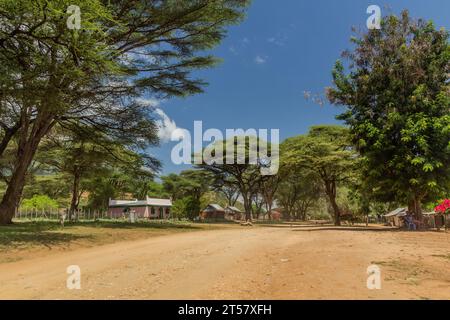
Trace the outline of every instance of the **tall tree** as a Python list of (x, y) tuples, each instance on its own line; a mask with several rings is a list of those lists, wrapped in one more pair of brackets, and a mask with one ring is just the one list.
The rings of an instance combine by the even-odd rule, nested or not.
[(233, 179), (229, 178), (228, 180), (223, 176), (219, 174), (215, 173), (217, 174), (212, 175), (213, 179), (212, 186), (212, 190), (213, 190), (219, 193), (225, 197), (227, 201), (227, 205), (230, 206), (235, 206), (236, 203), (240, 195), (239, 193), (239, 189)]
[(201, 198), (203, 195), (212, 189), (213, 177), (210, 173), (204, 170), (192, 169), (183, 171), (179, 175), (175, 174), (169, 174), (171, 175), (161, 177), (163, 186), (167, 193), (171, 194), (172, 200), (177, 201), (178, 204), (184, 204), (184, 206), (179, 205), (186, 210), (185, 215), (186, 216), (191, 219), (197, 217), (200, 212)]
[(340, 221), (341, 211), (336, 201), (338, 185), (346, 182), (353, 177), (354, 164), (356, 156), (349, 142), (348, 131), (345, 127), (334, 125), (321, 125), (312, 127), (307, 135), (303, 135), (288, 139), (283, 142), (283, 149), (282, 158), (289, 165), (308, 171), (321, 181), (324, 191), (333, 210), (334, 221), (336, 225), (340, 225)]
[[(261, 153), (263, 147), (267, 150), (267, 154), (271, 155), (271, 146), (266, 148), (267, 142), (255, 137), (243, 136), (237, 136), (224, 141), (218, 141), (207, 147), (208, 152), (216, 158), (214, 161), (205, 162), (198, 166), (210, 172), (215, 176), (222, 181), (223, 185), (234, 186), (238, 188), (239, 192), (242, 197), (244, 205), (246, 220), (252, 220), (252, 196), (254, 196), (262, 182), (268, 179), (271, 175), (262, 175), (261, 170), (269, 166), (261, 160), (264, 155)], [(227, 159), (227, 154), (232, 155), (232, 159)], [(257, 146), (252, 145), (253, 141)], [(222, 150), (220, 155), (218, 150)], [(279, 159), (273, 159), (275, 162)], [(252, 159), (254, 155), (256, 159)]]
[(349, 125), (353, 142), (363, 157), (363, 177), (372, 188), (371, 192), (382, 201), (396, 201), (408, 204), (410, 210), (414, 212), (417, 218), (421, 219), (421, 204), (426, 197), (434, 197), (443, 193), (448, 185), (450, 177), (450, 89), (449, 85), (450, 61), (449, 33), (444, 29), (436, 30), (432, 22), (411, 19), (407, 11), (403, 11), (400, 17), (388, 16), (383, 18), (380, 30), (371, 30), (365, 34), (358, 35), (352, 39), (356, 49), (344, 53), (343, 57), (349, 60), (349, 69), (347, 73), (342, 62), (338, 61), (333, 70), (334, 87), (328, 89), (328, 96), (331, 102), (346, 107), (346, 111), (338, 117)]
[(281, 173), (279, 173), (279, 174), (268, 177), (267, 180), (261, 182), (260, 188), (262, 196), (264, 199), (265, 208), (269, 219), (271, 219), (271, 213), (275, 199), (281, 180)]
[(40, 141), (58, 123), (72, 128), (80, 124), (133, 143), (136, 148), (145, 149), (148, 140), (146, 134), (156, 131), (156, 127), (152, 122), (149, 110), (153, 107), (135, 99), (144, 93), (158, 97), (183, 96), (200, 92), (204, 82), (190, 77), (190, 70), (212, 66), (217, 60), (211, 56), (200, 56), (199, 53), (211, 48), (219, 43), (225, 34), (225, 26), (241, 21), (247, 1), (218, 0), (174, 1), (141, 0), (132, 2), (116, 0), (107, 1), (83, 0), (77, 2), (82, 12), (81, 30), (70, 30), (66, 25), (67, 16), (61, 15), (67, 8), (67, 1), (28, 0), (19, 2), (7, 0), (0, 2), (0, 17), (2, 24), (0, 31), (0, 71), (2, 84), (0, 100), (0, 125), (3, 129), (1, 136), (0, 152), (15, 134), (18, 138), (16, 160), (7, 189), (0, 204), (0, 224), (10, 223), (23, 189), (26, 174)]

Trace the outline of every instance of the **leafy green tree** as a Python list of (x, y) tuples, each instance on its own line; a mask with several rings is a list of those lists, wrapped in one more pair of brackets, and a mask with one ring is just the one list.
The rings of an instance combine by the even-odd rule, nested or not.
[(200, 198), (202, 194), (210, 190), (212, 183), (213, 179), (211, 175), (207, 172), (203, 170), (186, 170), (177, 175), (173, 173), (166, 176), (161, 177), (162, 184), (167, 193), (171, 194), (172, 198), (175, 200), (179, 198), (184, 197), (188, 195), (192, 195), (197, 198)]
[(342, 62), (338, 61), (333, 70), (334, 87), (328, 89), (328, 96), (331, 102), (346, 107), (346, 111), (339, 116), (350, 128), (353, 142), (363, 157), (363, 175), (373, 194), (381, 201), (395, 201), (408, 204), (410, 210), (414, 212), (417, 218), (421, 218), (421, 204), (428, 198), (434, 199), (448, 189), (450, 174), (450, 94), (449, 86), (450, 60), (449, 33), (444, 29), (436, 30), (432, 22), (411, 19), (407, 11), (403, 11), (400, 17), (388, 16), (383, 18), (380, 30), (373, 30), (353, 38), (355, 50), (345, 52), (344, 57), (349, 59), (348, 73)]
[(195, 197), (191, 196), (187, 196), (187, 197), (180, 198), (174, 201), (172, 209), (172, 211), (178, 219), (185, 218), (187, 218), (191, 220), (192, 220), (197, 217), (201, 209), (200, 206), (200, 200)]
[(79, 0), (78, 4), (85, 15), (84, 27), (91, 32), (78, 32), (67, 28), (65, 19), (61, 15), (67, 8), (65, 1), (21, 1), (19, 5), (14, 1), (1, 1), (0, 16), (2, 23), (0, 35), (0, 65), (2, 77), (2, 107), (0, 111), (0, 118), (10, 123), (2, 138), (12, 137), (7, 131), (16, 127), (17, 150), (16, 157), (7, 188), (0, 205), (0, 224), (11, 223), (14, 210), (20, 199), (25, 182), (26, 175), (41, 140), (51, 129), (59, 118), (69, 111), (71, 106), (80, 104), (87, 99), (88, 92), (86, 88), (91, 86), (100, 76), (111, 74), (113, 65), (105, 58), (104, 30), (100, 21), (109, 18), (105, 7), (98, 1)]
[(291, 218), (303, 220), (306, 220), (307, 212), (314, 206), (314, 202), (318, 200), (322, 193), (321, 184), (315, 173), (304, 167), (297, 165), (297, 162), (292, 163), (290, 158), (284, 156), (285, 147), (289, 144), (281, 143), (281, 166), (279, 176), (279, 183), (275, 195), (274, 195), (277, 202), (284, 210), (285, 218)]
[[(270, 175), (261, 175), (261, 169), (266, 169), (271, 165), (259, 160), (264, 156), (261, 152), (262, 148), (267, 146), (267, 142), (255, 137), (245, 136), (238, 136), (224, 141), (219, 141), (208, 147), (210, 154), (219, 157), (219, 154), (215, 154), (219, 148), (223, 151), (220, 156), (223, 158), (218, 161), (205, 162), (197, 166), (211, 173), (215, 179), (214, 185), (236, 186), (243, 200), (246, 220), (252, 220), (252, 198), (257, 192), (262, 182), (269, 179)], [(268, 156), (271, 156), (272, 146), (266, 147)], [(256, 154), (256, 161), (250, 161), (254, 150)], [(227, 157), (227, 152), (233, 156), (232, 162)], [(279, 161), (274, 157), (273, 161)], [(255, 142), (255, 146), (250, 142)], [(243, 151), (241, 155), (239, 149)]]
[(283, 142), (284, 150), (282, 157), (287, 165), (295, 167), (299, 170), (305, 170), (321, 181), (322, 187), (332, 208), (333, 212), (334, 221), (336, 225), (340, 225), (340, 221), (341, 211), (336, 200), (337, 196), (337, 188), (339, 184), (347, 183), (354, 175), (354, 169), (356, 155), (349, 142), (348, 131), (345, 127), (334, 125), (321, 125), (312, 127), (307, 135), (302, 135), (288, 139)]
[(0, 204), (0, 224), (11, 223), (13, 214), (22, 193), (28, 169), (43, 137), (58, 123), (74, 130), (80, 125), (130, 143), (134, 142), (135, 148), (145, 149), (157, 129), (151, 116), (151, 105), (137, 100), (144, 92), (156, 97), (184, 96), (200, 92), (204, 82), (190, 76), (191, 70), (213, 66), (217, 60), (211, 56), (203, 56), (199, 54), (217, 45), (224, 38), (226, 25), (239, 22), (243, 16), (247, 1), (221, 0), (214, 1), (198, 0), (170, 1), (144, 0), (131, 2), (116, 0), (107, 1), (91, 0), (76, 1), (82, 12), (82, 30), (72, 30), (66, 27), (67, 15), (62, 14), (70, 3), (64, 0), (34, 0), (18, 1), (6, 0), (0, 3), (0, 18), (2, 22), (0, 33), (0, 71), (2, 86), (0, 98), (0, 125), (3, 129), (1, 134), (0, 152), (16, 134), (18, 143), (15, 161), (4, 196)]
[(271, 213), (274, 203), (278, 189), (282, 180), (281, 177), (282, 173), (279, 173), (279, 174), (271, 176), (264, 181), (262, 181), (259, 188), (262, 196), (264, 200), (265, 208), (265, 210), (267, 214), (269, 219), (271, 219)]
[(212, 174), (204, 170), (193, 169), (182, 171), (179, 175), (175, 174), (170, 174), (170, 175), (161, 177), (163, 186), (167, 194), (170, 194), (173, 200), (175, 201), (182, 198), (186, 200), (186, 217), (191, 219), (197, 216), (200, 211), (201, 199), (204, 194), (211, 190), (213, 182)]
[(176, 200), (173, 203), (171, 210), (173, 216), (180, 220), (187, 217), (187, 202), (186, 198), (180, 198)]
[(220, 193), (226, 198), (226, 203), (223, 205), (230, 206), (235, 206), (237, 201), (239, 197), (239, 190), (236, 185), (236, 183), (234, 183), (224, 184), (224, 180), (215, 178), (214, 181), (213, 189)]

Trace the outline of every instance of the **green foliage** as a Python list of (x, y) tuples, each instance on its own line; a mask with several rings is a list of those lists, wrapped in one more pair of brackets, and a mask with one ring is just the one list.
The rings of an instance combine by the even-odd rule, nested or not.
[(208, 204), (217, 204), (224, 208), (228, 206), (228, 201), (223, 194), (220, 193), (215, 191), (209, 191), (202, 195), (200, 199), (200, 207), (201, 209), (205, 208)]
[(198, 216), (200, 212), (201, 208), (200, 207), (200, 201), (194, 197), (190, 196), (189, 196), (175, 200), (173, 204), (172, 211), (176, 217), (180, 219), (185, 218), (192, 220)]
[[(342, 126), (330, 125), (313, 126), (307, 135), (302, 135), (285, 140), (281, 147), (281, 162), (282, 170), (294, 175), (291, 190), (294, 194), (304, 192), (310, 195), (317, 195), (320, 188), (326, 195), (332, 208), (336, 225), (340, 223), (340, 209), (336, 201), (338, 186), (350, 182), (354, 177), (354, 172), (356, 160), (356, 154), (350, 144), (348, 134), (348, 129)], [(308, 184), (309, 181), (320, 181), (320, 187), (312, 183)], [(282, 185), (281, 189), (283, 192), (284, 188)], [(300, 175), (295, 178), (295, 174)], [(286, 187), (290, 189), (291, 185)]]
[(182, 219), (187, 217), (187, 203), (186, 198), (181, 198), (174, 201), (171, 209), (173, 216), (179, 219)]
[(46, 195), (34, 195), (32, 198), (23, 200), (21, 205), (21, 209), (26, 210), (41, 210), (56, 209), (58, 208), (58, 204), (57, 202)]
[(198, 199), (206, 192), (210, 190), (211, 187), (214, 180), (213, 176), (208, 172), (204, 170), (184, 170), (179, 175), (175, 174), (170, 174), (166, 176), (161, 177), (163, 187), (166, 192), (171, 195), (172, 199), (176, 200), (177, 199), (188, 196), (192, 196)]
[(381, 201), (396, 201), (410, 204), (410, 208), (418, 213), (421, 202), (441, 196), (448, 191), (450, 176), (450, 95), (449, 84), (450, 58), (449, 33), (443, 29), (437, 31), (431, 22), (412, 20), (405, 10), (400, 17), (390, 16), (383, 19), (381, 30), (372, 30), (354, 40), (356, 47), (353, 52), (346, 52), (344, 56), (350, 59), (350, 68), (347, 73), (342, 63), (338, 61), (332, 73), (334, 86), (328, 89), (328, 96), (331, 102), (346, 107), (346, 111), (338, 117), (349, 125), (352, 136), (352, 140), (363, 157), (361, 164), (369, 195)]
[[(55, 126), (60, 125), (67, 130), (94, 136), (99, 134), (106, 143), (101, 145), (114, 156), (114, 152), (108, 146), (117, 143), (135, 152), (142, 152), (158, 143), (157, 128), (152, 113), (154, 105), (139, 99), (143, 94), (158, 98), (188, 95), (201, 92), (205, 82), (191, 75), (193, 70), (213, 66), (218, 60), (204, 52), (220, 43), (226, 33), (226, 26), (242, 21), (248, 1), (221, 0), (215, 1), (198, 0), (168, 1), (120, 1), (78, 0), (74, 2), (63, 0), (27, 0), (23, 1), (1, 0), (0, 5), (0, 18), (2, 22), (0, 33), (0, 80), (2, 84), (0, 122), (4, 125), (0, 137), (0, 157), (18, 132), (21, 134), (10, 170), (4, 172), (10, 177), (8, 186), (0, 206), (0, 223), (11, 223), (14, 207), (21, 195), (27, 171), (33, 161), (37, 145)], [(67, 6), (75, 4), (81, 8), (81, 30), (72, 30), (67, 27)], [(138, 186), (143, 195), (146, 186)]]
[[(278, 157), (273, 157), (272, 154), (275, 149), (270, 143), (254, 136), (245, 134), (233, 137), (227, 140), (217, 141), (201, 151), (210, 156), (207, 162), (204, 157), (203, 162), (199, 167), (207, 171), (213, 175), (214, 179), (213, 185), (217, 188), (222, 185), (227, 188), (238, 190), (243, 200), (246, 217), (247, 220), (251, 219), (252, 207), (252, 197), (258, 194), (261, 186), (264, 181), (268, 180), (272, 176), (262, 174), (262, 171), (266, 170), (270, 173), (272, 166), (278, 168)], [(267, 164), (260, 160), (265, 156), (272, 157), (271, 162)], [(231, 155), (233, 159), (228, 156)]]

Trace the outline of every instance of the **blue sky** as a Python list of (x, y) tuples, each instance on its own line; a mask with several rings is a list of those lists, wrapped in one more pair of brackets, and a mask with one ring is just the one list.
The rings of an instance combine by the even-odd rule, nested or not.
[[(216, 128), (225, 132), (226, 128), (280, 129), (280, 140), (307, 132), (310, 125), (338, 123), (334, 118), (340, 109), (327, 103), (322, 106), (304, 98), (304, 90), (323, 95), (324, 88), (331, 84), (331, 68), (343, 50), (350, 47), (351, 26), (366, 28), (366, 21), (369, 16), (366, 12), (367, 7), (372, 4), (380, 5), (383, 15), (388, 13), (387, 5), (391, 12), (398, 13), (403, 9), (408, 9), (413, 17), (432, 19), (438, 27), (450, 28), (450, 1), (444, 0), (363, 1), (357, 0), (254, 0), (243, 23), (230, 27), (226, 39), (210, 53), (223, 59), (223, 63), (217, 67), (194, 73), (210, 83), (205, 89), (205, 93), (183, 99), (174, 99), (162, 102), (159, 106), (176, 126), (192, 131), (194, 120), (203, 120), (203, 129)], [(163, 141), (159, 147), (148, 151), (163, 162), (162, 175), (183, 170), (188, 167), (175, 165), (170, 160), (171, 149), (177, 143)]]

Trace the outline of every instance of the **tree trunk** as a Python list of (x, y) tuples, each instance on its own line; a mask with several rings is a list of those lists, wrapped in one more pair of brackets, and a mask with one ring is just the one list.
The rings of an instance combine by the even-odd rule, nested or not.
[(18, 157), (16, 166), (10, 180), (6, 191), (0, 204), (0, 224), (11, 224), (14, 213), (17, 206), (20, 200), (23, 189), (28, 168), (31, 163), (33, 158), (36, 151), (32, 143), (28, 143), (26, 147), (23, 151), (21, 157)]
[(0, 143), (0, 156), (2, 156), (10, 142), (15, 133), (17, 132), (19, 128), (19, 124), (17, 124), (12, 128), (5, 128), (5, 133)]
[(271, 220), (271, 215), (272, 205), (272, 201), (270, 201), (266, 203), (267, 213), (268, 219)]
[(325, 185), (326, 189), (326, 193), (328, 196), (331, 205), (333, 209), (334, 220), (335, 226), (340, 226), (341, 224), (340, 215), (341, 215), (339, 207), (336, 202), (336, 185), (334, 181), (330, 181), (332, 182), (326, 182)]
[(79, 194), (79, 190), (80, 176), (78, 172), (75, 172), (73, 182), (71, 203), (69, 211), (69, 221), (72, 221), (75, 212), (78, 208), (78, 206), (79, 200), (78, 202)]
[(421, 197), (418, 195), (414, 195), (414, 198), (410, 200), (409, 204), (408, 205), (408, 210), (414, 214), (415, 219), (421, 221), (422, 219), (422, 218)]
[(30, 133), (29, 132), (28, 122), (21, 121), (26, 124), (21, 129), (19, 143), (16, 158), (16, 163), (13, 170), (12, 175), (5, 193), (0, 204), (0, 225), (11, 224), (17, 206), (20, 200), (25, 182), (27, 171), (35, 155), (38, 146), (42, 138), (51, 128), (52, 119), (50, 118), (45, 119), (41, 118), (40, 121), (36, 121), (33, 126)]
[(252, 214), (251, 201), (247, 198), (249, 197), (247, 194), (243, 193), (242, 194), (244, 202), (245, 216), (245, 220), (248, 221), (252, 221)]

